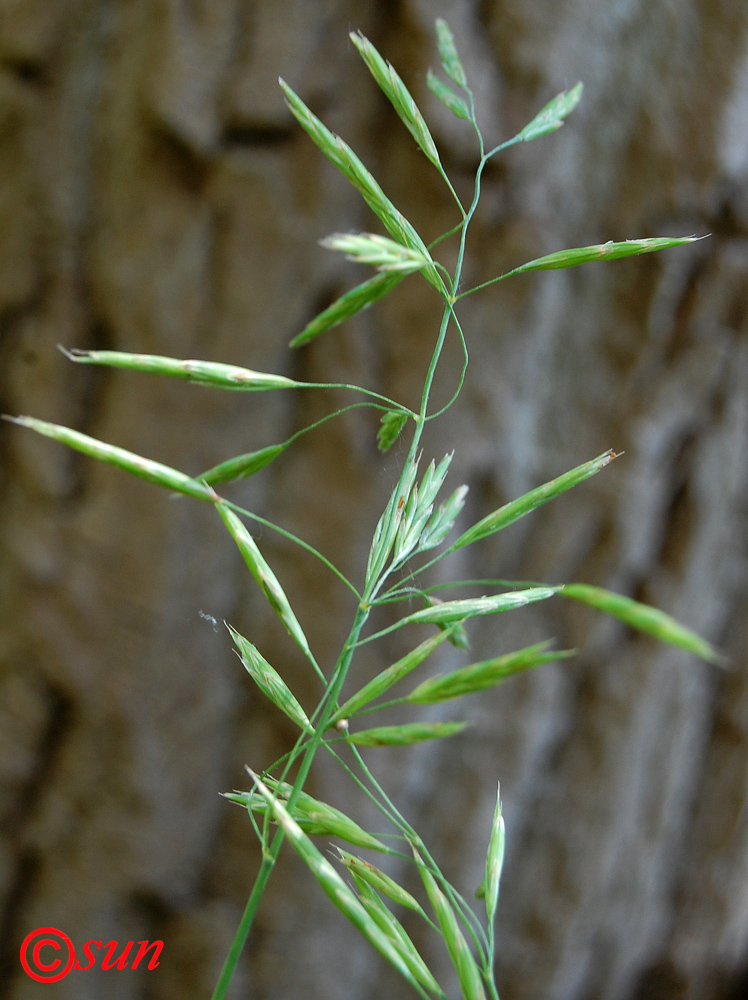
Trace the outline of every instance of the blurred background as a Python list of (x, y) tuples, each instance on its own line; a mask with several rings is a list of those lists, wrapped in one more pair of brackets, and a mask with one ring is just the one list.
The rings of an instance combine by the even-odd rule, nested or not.
[[(436, 64), (433, 18), (448, 19), (477, 95), (479, 120), (491, 145), (514, 134), (556, 93), (583, 79), (584, 101), (558, 134), (512, 150), (488, 169), (464, 274), (467, 287), (554, 249), (627, 238), (710, 233), (709, 239), (655, 256), (520, 277), (463, 301), (461, 312), (472, 361), (461, 402), (430, 432), (425, 459), (457, 449), (447, 486), (471, 486), (461, 525), (610, 447), (626, 453), (602, 474), (500, 535), (441, 564), (446, 575), (592, 582), (656, 604), (692, 625), (731, 657), (725, 672), (643, 639), (583, 608), (552, 601), (470, 626), (473, 660), (549, 637), (581, 653), (465, 703), (470, 730), (437, 746), (371, 754), (371, 764), (466, 897), (479, 885), (497, 779), (501, 779), (509, 838), (499, 914), (498, 982), (503, 1000), (736, 1000), (748, 994), (748, 549), (748, 8), (743, 0), (318, 0), (1, 0), (0, 5), (0, 409), (58, 421), (195, 474), (234, 454), (277, 442), (351, 397), (334, 393), (221, 394), (148, 376), (73, 367), (55, 344), (209, 358), (309, 380), (357, 381), (416, 406), (440, 311), (437, 297), (420, 278), (408, 279), (383, 303), (296, 353), (286, 345), (313, 315), (364, 275), (316, 242), (332, 231), (380, 229), (362, 201), (294, 123), (276, 86), (279, 73), (357, 152), (427, 241), (457, 222), (447, 191), (371, 80), (346, 33), (360, 28), (398, 69), (424, 110), (456, 188), (467, 196), (477, 162), (470, 131), (431, 99), (424, 76)], [(0, 427), (0, 998), (208, 998), (257, 871), (258, 855), (247, 817), (217, 792), (247, 785), (243, 764), (264, 768), (292, 746), (293, 726), (263, 702), (233, 654), (223, 618), (252, 638), (308, 707), (318, 691), (212, 510), (97, 464), (7, 423)], [(405, 452), (376, 453), (377, 415), (361, 409), (310, 434), (272, 466), (225, 494), (303, 536), (360, 581), (372, 530)], [(231, 994), (256, 1000), (398, 1000), (410, 991), (355, 934), (285, 848)], [(62, 928), (74, 941), (164, 939), (157, 971), (77, 973), (46, 987), (24, 975), (17, 956), (23, 936), (41, 924)], [(290, 596), (320, 662), (329, 669), (353, 616), (350, 595), (303, 554), (264, 531), (257, 538)], [(376, 827), (355, 791), (320, 757), (308, 789)], [(352, 688), (413, 645), (398, 632), (360, 656)], [(460, 353), (451, 341), (434, 398), (446, 402), (455, 387)], [(434, 968), (455, 991), (446, 956), (418, 938)], [(467, 662), (451, 647), (429, 670)]]

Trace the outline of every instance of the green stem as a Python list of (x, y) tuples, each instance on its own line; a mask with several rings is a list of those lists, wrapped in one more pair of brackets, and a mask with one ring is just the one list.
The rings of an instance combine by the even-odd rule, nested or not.
[[(358, 641), (356, 646), (362, 646), (385, 636), (409, 623), (402, 619), (392, 625), (373, 633)], [(433, 623), (424, 623), (427, 624), (435, 624)]]
[[(321, 554), (297, 537), (260, 517), (230, 504), (233, 509), (280, 533), (312, 553), (337, 575), (357, 596), (359, 603), (351, 630), (339, 657), (331, 680), (315, 715), (318, 719), (314, 734), (305, 746), (301, 762), (287, 806), (292, 809), (302, 789), (317, 750), (324, 744), (324, 733), (334, 712), (362, 630), (370, 612), (371, 605), (390, 570), (385, 570), (378, 580), (371, 580), (362, 597), (350, 581)], [(485, 154), (482, 136), (475, 120), (473, 94), (469, 92), (471, 120), (478, 136), (481, 158), (476, 174), (473, 200), (466, 214), (446, 174), (442, 173), (464, 214), (457, 260), (450, 291), (443, 287), (445, 306), (437, 339), (426, 376), (418, 415), (377, 393), (347, 384), (307, 383), (305, 387), (340, 388), (362, 392), (414, 417), (415, 428), (407, 458), (403, 466), (397, 489), (402, 487), (408, 470), (415, 459), (426, 422), (430, 395), (456, 299), (464, 261), (467, 230), (479, 201), (481, 175), (488, 158), (512, 142), (506, 143)], [(213, 1000), (223, 1000), (252, 926), (256, 911), (284, 839), (283, 831), (278, 829), (269, 848), (263, 846), (262, 862), (242, 918), (213, 995)], [(485, 939), (474, 913), (443, 877), (419, 837), (401, 815), (366, 766), (355, 745), (353, 751), (364, 774), (379, 796), (395, 826), (405, 833), (441, 882), (453, 905), (467, 926), (479, 953), (485, 954)], [(490, 967), (485, 975), (494, 1000), (498, 1000)], [(453, 403), (462, 385), (467, 358), (467, 349), (460, 329), (465, 355), (465, 364), (457, 392), (448, 405)], [(364, 640), (369, 641), (394, 629), (396, 625)], [(297, 754), (291, 753), (286, 766), (286, 771)]]
[(425, 597), (427, 591), (417, 587), (401, 587), (397, 585), (388, 590), (374, 602), (376, 606), (380, 606), (392, 603), (401, 603), (402, 601), (416, 597)]
[(496, 146), (485, 155), (485, 159), (486, 161), (498, 153), (524, 140), (522, 140), (518, 134), (512, 138), (501, 143)]
[(464, 220), (466, 213), (461, 201), (454, 188), (448, 176), (440, 163), (438, 168), (441, 175), (448, 187), (459, 208)]
[(407, 696), (403, 696), (398, 698), (389, 700), (384, 702), (355, 711), (348, 719), (356, 719), (367, 714), (397, 706), (408, 702)]
[[(400, 491), (410, 464), (414, 461), (427, 418), (428, 403), (438, 364), (443, 349), (450, 317), (452, 316), (456, 290), (459, 285), (464, 261), (467, 231), (476, 209), (480, 197), (482, 172), (487, 159), (483, 154), (476, 173), (473, 199), (463, 222), (456, 266), (450, 293), (444, 289), (445, 305), (438, 335), (425, 379), (419, 415), (415, 420), (416, 425), (410, 448), (396, 489)], [(364, 600), (368, 605), (375, 599), (378, 592), (394, 567), (390, 566), (381, 575), (377, 581), (371, 581), (364, 593)], [(390, 629), (377, 633), (377, 637), (400, 626), (395, 625)], [(432, 564), (448, 553), (444, 553), (430, 562)]]
[(225, 498), (221, 498), (223, 504), (237, 513), (247, 517), (274, 531), (303, 548), (318, 559), (340, 579), (354, 594), (360, 602), (361, 596), (355, 586), (329, 560), (311, 545), (292, 533), (268, 520), (241, 507)]
[(263, 859), (249, 898), (230, 949), (228, 953), (212, 996), (212, 1000), (223, 1000), (229, 986), (254, 919), (255, 914), (273, 868), (283, 839), (282, 832), (278, 831), (268, 853), (263, 853)]
[(493, 924), (488, 927), (488, 943), (486, 961), (486, 967), (484, 975), (484, 979), (488, 986), (491, 994), (492, 1000), (499, 1000), (498, 992), (495, 983), (494, 973), (493, 972), (495, 960), (495, 936)]
[[(287, 803), (287, 810), (292, 811), (307, 777), (315, 755), (323, 741), (324, 733), (337, 704), (337, 700), (350, 667), (358, 636), (369, 614), (368, 610), (359, 604), (351, 631), (341, 653), (328, 688), (323, 697), (323, 706), (315, 732), (307, 744), (295, 782)], [(275, 835), (269, 850), (263, 849), (263, 859), (246, 907), (212, 996), (212, 1000), (224, 1000), (227, 991), (253, 923), (254, 917), (283, 842), (284, 834), (280, 828)]]
[(461, 229), (465, 221), (463, 220), (455, 226), (435, 239), (427, 245), (427, 249), (430, 251), (441, 242), (457, 232)]
[[(397, 826), (397, 816), (390, 811), (387, 805), (380, 801), (345, 761), (332, 745), (332, 741), (325, 741), (324, 746), (325, 748), (356, 784), (363, 793), (382, 814), (391, 822), (393, 826)], [(398, 856), (402, 856), (399, 852), (395, 852)], [(380, 833), (376, 836), (382, 836)]]
[(441, 409), (425, 418), (428, 421), (432, 421), (450, 409), (457, 399), (462, 389), (469, 361), (469, 356), (466, 342), (461, 325), (452, 307), (451, 313), (459, 334), (463, 351), (463, 363), (457, 388), (451, 398)]
[(358, 402), (339, 409), (322, 417), (292, 434), (283, 444), (288, 447), (305, 434), (321, 426), (327, 422), (345, 413), (355, 409), (366, 408), (374, 408), (388, 412), (389, 408), (377, 403), (369, 402)]
[(514, 274), (515, 274), (517, 269), (516, 269), (491, 279), (490, 279), (459, 294), (455, 298), (455, 302), (478, 291), (497, 283)]
[(434, 876), (441, 884), (453, 907), (462, 920), (480, 955), (485, 954), (487, 942), (484, 932), (471, 908), (443, 875), (420, 837), (391, 801), (382, 787), (367, 767), (357, 747), (351, 745), (359, 766), (378, 794), (398, 818), (397, 825), (412, 845), (414, 845)]
[(295, 388), (340, 389), (358, 392), (366, 395), (378, 400), (385, 405), (382, 409), (389, 410), (399, 410), (406, 413), (411, 416), (415, 417), (415, 414), (405, 406), (381, 394), (354, 384), (342, 383), (327, 383), (299, 382)]

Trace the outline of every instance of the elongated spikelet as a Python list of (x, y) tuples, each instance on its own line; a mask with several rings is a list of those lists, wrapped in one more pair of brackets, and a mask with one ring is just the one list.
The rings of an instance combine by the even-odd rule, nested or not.
[(351, 40), (356, 47), (376, 82), (390, 101), (399, 116), (421, 149), (433, 165), (438, 167), (440, 163), (438, 152), (434, 141), (421, 113), (406, 86), (392, 65), (384, 60), (373, 45), (362, 33), (350, 33)]
[(488, 515), (464, 532), (450, 548), (455, 550), (491, 535), (505, 528), (538, 507), (589, 478), (604, 468), (617, 456), (613, 451), (607, 451), (602, 455), (532, 490)]
[(408, 723), (400, 725), (380, 727), (348, 734), (347, 738), (350, 743), (365, 746), (405, 746), (433, 739), (438, 739), (454, 735), (464, 729), (467, 723), (463, 722), (427, 722), (425, 723)]
[(343, 704), (334, 714), (329, 724), (333, 725), (340, 719), (346, 719), (377, 698), (410, 673), (435, 651), (450, 634), (450, 630), (441, 631), (430, 637), (395, 663), (377, 675)]
[(574, 87), (557, 95), (526, 125), (516, 137), (516, 141), (529, 141), (551, 133), (562, 126), (566, 117), (572, 112), (581, 99), (583, 88), (582, 82), (578, 82)]
[(489, 924), (494, 920), (499, 896), (500, 880), (503, 867), (505, 848), (505, 827), (502, 812), (499, 784), (497, 788), (497, 797), (486, 859), (484, 880), (486, 912)]
[(614, 260), (667, 249), (698, 241), (699, 237), (690, 237), (637, 239), (620, 242), (609, 241), (607, 243), (563, 250), (548, 254), (519, 266), (502, 277), (506, 277), (531, 271), (568, 268), (591, 262), (599, 261)]
[(397, 625), (421, 623), (444, 625), (460, 622), (473, 617), (502, 612), (554, 596), (558, 591), (558, 587), (535, 587), (530, 589), (479, 598), (447, 601), (411, 614), (402, 619)]
[(467, 87), (466, 75), (459, 56), (451, 29), (445, 20), (441, 18), (436, 18), (437, 45), (444, 71), (454, 83), (463, 88)]
[(70, 350), (60, 347), (61, 351), (71, 360), (78, 363), (102, 365), (181, 379), (216, 388), (249, 391), (263, 391), (296, 387), (302, 384), (283, 376), (263, 373), (233, 365), (195, 360), (181, 360), (163, 356), (112, 351), (91, 351), (75, 349)]
[(427, 76), (427, 85), (431, 91), (443, 105), (449, 109), (455, 116), (462, 119), (469, 120), (470, 116), (470, 112), (466, 103), (447, 85), (441, 80), (429, 69)]
[(464, 1000), (486, 1000), (479, 968), (460, 929), (456, 915), (449, 901), (437, 884), (433, 876), (424, 864), (417, 851), (413, 849), (416, 862), (430, 901), (438, 920), (453, 965), (458, 976)]
[(215, 502), (219, 498), (209, 486), (190, 477), (179, 471), (116, 446), (100, 441), (80, 432), (58, 425), (26, 416), (13, 417), (4, 415), (3, 419), (53, 439), (71, 448), (107, 464), (113, 465), (133, 475), (170, 490), (176, 491), (204, 501)]
[(349, 259), (357, 263), (375, 266), (382, 272), (408, 274), (434, 265), (429, 256), (384, 236), (368, 233), (358, 234), (334, 234), (319, 241), (325, 248), (345, 253)]
[(302, 729), (311, 734), (314, 730), (305, 712), (280, 675), (262, 656), (252, 643), (235, 630), (232, 626), (227, 625), (244, 666), (257, 685), (270, 700)]
[(500, 683), (510, 676), (537, 666), (573, 655), (574, 651), (550, 651), (548, 642), (543, 642), (526, 648), (467, 666), (446, 675), (433, 677), (426, 680), (407, 696), (407, 700), (412, 703), (425, 704), (434, 703), (459, 697), (487, 689)]
[[(371, 209), (380, 219), (394, 240), (429, 257), (428, 250), (415, 229), (387, 197), (374, 177), (344, 140), (327, 129), (298, 96), (283, 80), (279, 78), (279, 83), (284, 92), (288, 106), (300, 124), (320, 149), (341, 171), (361, 194)], [(443, 284), (435, 268), (430, 267), (423, 270), (424, 277), (439, 291), (443, 291)]]
[(395, 902), (417, 913), (423, 913), (422, 907), (414, 897), (388, 875), (375, 866), (361, 858), (353, 856), (348, 852), (338, 847), (337, 850), (341, 861), (348, 869), (357, 883), (366, 882)]
[(564, 596), (588, 605), (623, 622), (632, 628), (647, 634), (662, 642), (688, 651), (708, 662), (724, 665), (725, 660), (717, 650), (698, 635), (678, 622), (665, 612), (627, 597), (601, 588), (583, 584), (567, 584), (558, 591)]
[(443, 994), (436, 980), (428, 968), (401, 924), (391, 912), (383, 901), (369, 884), (354, 877), (362, 905), (381, 929), (390, 939), (401, 954), (404, 961), (413, 975), (424, 988), (442, 998)]
[(212, 485), (248, 478), (267, 466), (283, 453), (288, 446), (287, 442), (282, 444), (269, 446), (250, 453), (246, 453), (227, 460), (211, 468), (197, 477), (199, 481)]
[(398, 285), (405, 275), (397, 272), (379, 272), (367, 281), (356, 286), (341, 296), (309, 322), (300, 333), (291, 340), (289, 346), (295, 348), (310, 342), (322, 333), (338, 325), (359, 312), (369, 307)]
[(260, 552), (252, 536), (238, 516), (223, 503), (217, 503), (216, 507), (230, 533), (234, 539), (248, 567), (263, 591), (268, 601), (289, 633), (299, 645), (315, 668), (317, 672), (321, 673), (312, 654), (305, 635), (276, 576)]

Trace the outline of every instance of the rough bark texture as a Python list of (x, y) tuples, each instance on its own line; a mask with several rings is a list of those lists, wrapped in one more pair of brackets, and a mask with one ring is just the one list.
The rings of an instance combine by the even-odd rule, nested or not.
[[(580, 658), (514, 681), (466, 707), (473, 728), (445, 745), (372, 757), (465, 895), (478, 884), (497, 778), (501, 778), (509, 836), (499, 922), (499, 983), (503, 1000), (720, 1000), (743, 995), (748, 959), (748, 738), (746, 497), (748, 492), (748, 11), (744, 0), (402, 0), (398, 6), (378, 0), (2, 0), (0, 7), (0, 399), (3, 410), (64, 422), (195, 474), (229, 455), (278, 441), (332, 406), (330, 394), (221, 395), (148, 377), (72, 368), (55, 343), (211, 358), (314, 379), (359, 380), (414, 405), (439, 318), (437, 297), (417, 278), (360, 319), (292, 356), (285, 345), (309, 317), (359, 275), (315, 243), (330, 231), (372, 227), (366, 208), (293, 123), (274, 82), (279, 72), (357, 151), (428, 239), (457, 221), (438, 179), (373, 86), (345, 34), (359, 26), (401, 70), (426, 109), (458, 190), (467, 192), (476, 158), (465, 133), (431, 102), (424, 86), (438, 13), (453, 24), (490, 138), (511, 136), (556, 91), (584, 79), (585, 101), (560, 134), (513, 151), (487, 173), (465, 279), (471, 285), (545, 251), (615, 238), (711, 232), (711, 239), (659, 256), (521, 278), (463, 302), (472, 364), (462, 402), (426, 443), (435, 456), (457, 447), (451, 483), (469, 482), (471, 518), (611, 446), (626, 453), (609, 470), (485, 546), (467, 550), (454, 574), (595, 582), (656, 603), (691, 624), (729, 653), (732, 668), (723, 673), (636, 637), (580, 608), (544, 604), (471, 629), (474, 653), (486, 655), (549, 636), (582, 650)], [(200, 615), (229, 620), (254, 639), (307, 705), (317, 690), (209, 508), (167, 495), (7, 424), (1, 428), (0, 693), (0, 996), (171, 1000), (208, 997), (259, 863), (247, 819), (216, 793), (246, 783), (241, 765), (265, 766), (289, 748), (294, 731), (262, 702), (232, 655), (226, 633)], [(360, 410), (317, 432), (231, 495), (308, 539), (359, 579), (368, 538), (395, 472), (397, 456), (377, 456), (374, 418)], [(283, 855), (232, 995), (264, 1000), (403, 998), (410, 993), (354, 935), (291, 856)], [(75, 941), (164, 939), (161, 967), (153, 972), (79, 972), (45, 988), (22, 973), (17, 952), (25, 933), (41, 924), (63, 928)], [(296, 605), (321, 663), (329, 666), (350, 620), (350, 596), (309, 559), (264, 533), (260, 541)], [(350, 787), (322, 760), (311, 787), (367, 820)], [(357, 677), (368, 676), (406, 648), (395, 640), (362, 656)], [(447, 400), (456, 376), (446, 369), (436, 395)], [(455, 992), (445, 956), (428, 954)]]

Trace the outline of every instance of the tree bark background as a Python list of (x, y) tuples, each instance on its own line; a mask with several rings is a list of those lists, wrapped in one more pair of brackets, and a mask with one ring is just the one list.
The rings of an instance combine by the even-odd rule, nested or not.
[[(662, 255), (519, 278), (462, 303), (472, 362), (461, 402), (427, 441), (427, 458), (457, 448), (449, 482), (470, 484), (467, 521), (611, 446), (626, 455), (598, 477), (481, 547), (465, 550), (453, 574), (597, 583), (658, 604), (715, 641), (732, 659), (724, 673), (638, 638), (580, 608), (544, 604), (470, 628), (475, 658), (551, 636), (582, 653), (467, 703), (470, 730), (439, 747), (372, 755), (376, 768), (466, 896), (478, 885), (497, 778), (501, 778), (509, 842), (499, 917), (499, 984), (503, 1000), (738, 1000), (748, 983), (748, 550), (748, 9), (743, 0), (400, 0), (139, 0), (3, 0), (0, 4), (0, 408), (56, 420), (195, 474), (228, 456), (277, 442), (332, 407), (331, 394), (222, 395), (145, 376), (74, 368), (55, 349), (56, 343), (207, 358), (317, 380), (359, 381), (415, 405), (438, 321), (438, 301), (422, 281), (410, 279), (387, 301), (296, 354), (285, 345), (312, 315), (361, 276), (315, 241), (332, 231), (373, 228), (365, 206), (292, 121), (275, 84), (279, 72), (356, 151), (427, 240), (456, 223), (448, 196), (369, 78), (345, 34), (360, 27), (396, 66), (423, 104), (455, 186), (467, 193), (477, 160), (467, 132), (431, 100), (424, 85), (438, 14), (452, 23), (489, 138), (512, 136), (554, 93), (583, 79), (585, 100), (559, 134), (512, 151), (488, 171), (465, 274), (470, 286), (551, 249), (632, 237), (710, 232), (710, 239)], [(208, 998), (248, 894), (259, 859), (246, 818), (216, 793), (247, 784), (242, 764), (265, 767), (289, 748), (294, 732), (259, 698), (233, 656), (222, 618), (252, 638), (307, 705), (317, 691), (210, 509), (165, 494), (10, 425), (0, 427), (0, 997)], [(375, 452), (376, 419), (359, 410), (310, 435), (257, 477), (233, 488), (231, 497), (299, 533), (359, 579), (369, 537), (403, 454)], [(283, 853), (231, 995), (263, 1000), (406, 997), (409, 991), (351, 931), (287, 850)], [(61, 928), (75, 940), (164, 939), (161, 967), (152, 972), (80, 972), (44, 988), (21, 972), (17, 951), (25, 934), (43, 924)], [(264, 532), (259, 541), (290, 595), (321, 663), (330, 665), (350, 621), (349, 596), (308, 559)], [(373, 820), (334, 770), (321, 760), (309, 788), (365, 821)], [(360, 657), (359, 680), (406, 649), (397, 638)], [(436, 395), (449, 399), (460, 354), (453, 343)], [(444, 955), (424, 951), (454, 990)]]

